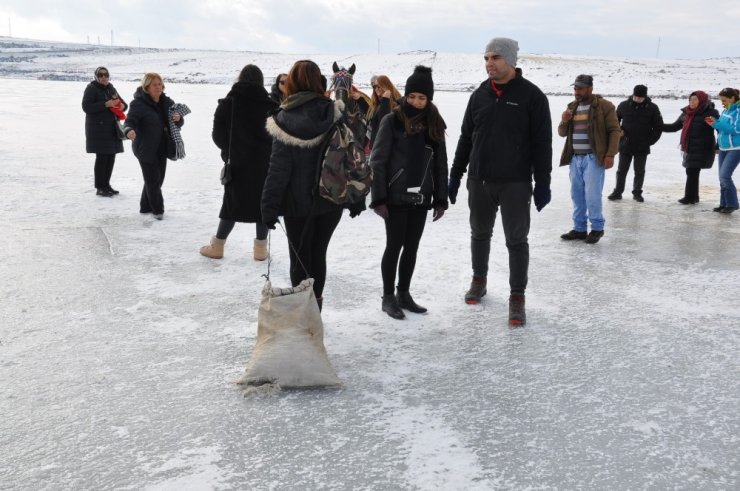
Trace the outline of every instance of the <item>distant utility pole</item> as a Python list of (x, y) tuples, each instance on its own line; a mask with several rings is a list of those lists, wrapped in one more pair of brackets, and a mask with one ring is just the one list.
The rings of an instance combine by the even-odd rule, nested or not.
[(112, 28), (111, 31), (111, 46), (114, 46), (114, 32)]
[(659, 58), (660, 45), (661, 39), (659, 36), (658, 40), (656, 54), (656, 58)]
[(10, 16), (9, 18), (8, 16), (8, 32), (9, 37), (12, 37), (11, 20)]
[(100, 42), (100, 37), (98, 34), (97, 39), (97, 43), (98, 45), (102, 44)]
[(380, 53), (380, 38), (378, 38), (377, 41), (377, 49), (379, 55)]
[(87, 43), (89, 46), (90, 42), (90, 37), (88, 33), (87, 38)]

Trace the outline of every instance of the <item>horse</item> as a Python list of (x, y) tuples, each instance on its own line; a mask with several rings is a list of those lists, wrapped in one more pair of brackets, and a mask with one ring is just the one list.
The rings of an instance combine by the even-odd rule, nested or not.
[(343, 111), (343, 115), (346, 123), (353, 133), (355, 140), (365, 147), (368, 141), (367, 130), (367, 122), (365, 113), (357, 101), (350, 96), (352, 86), (353, 78), (356, 68), (354, 62), (348, 69), (339, 66), (335, 60), (332, 67), (333, 73), (331, 80), (331, 88), (335, 94), (335, 98), (344, 102), (345, 107)]

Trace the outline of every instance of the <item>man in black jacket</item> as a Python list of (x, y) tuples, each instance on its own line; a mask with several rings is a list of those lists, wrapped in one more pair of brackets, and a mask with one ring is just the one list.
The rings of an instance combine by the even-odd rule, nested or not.
[(639, 202), (643, 202), (642, 190), (644, 179), (647, 156), (650, 152), (650, 146), (656, 143), (661, 136), (663, 121), (659, 108), (647, 95), (647, 87), (643, 85), (636, 85), (630, 98), (620, 103), (617, 109), (617, 116), (620, 122), (622, 133), (619, 150), (619, 159), (616, 185), (614, 191), (608, 196), (608, 200), (621, 200), (631, 163), (634, 157), (633, 199)]
[[(527, 284), (529, 259), (528, 236), (530, 225), (530, 204), (533, 193), (536, 209), (540, 211), (551, 199), (550, 182), (552, 167), (552, 127), (548, 100), (539, 88), (516, 72), (518, 42), (507, 38), (493, 38), (486, 47), (484, 57), (488, 77), (471, 96), (464, 117), (449, 181), (449, 197), (451, 203), (455, 203), (463, 174), (469, 169), (467, 184), (471, 231), (471, 249), (473, 276), (470, 288), (465, 295), (465, 303), (477, 304), (486, 293), (490, 241), (497, 212), (500, 207), (509, 260), (510, 277), (509, 324), (525, 324), (524, 294)], [(533, 176), (535, 184), (533, 192), (532, 187)]]

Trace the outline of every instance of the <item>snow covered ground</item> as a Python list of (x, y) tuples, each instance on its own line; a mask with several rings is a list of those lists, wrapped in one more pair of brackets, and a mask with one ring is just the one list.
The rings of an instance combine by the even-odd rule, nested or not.
[[(345, 215), (331, 243), (323, 317), (328, 356), (347, 388), (337, 391), (298, 391), (244, 398), (236, 384), (255, 342), (257, 309), (267, 265), (251, 260), (252, 226), (239, 224), (229, 239), (224, 260), (208, 260), (196, 252), (215, 231), (222, 189), (217, 179), (221, 161), (210, 137), (213, 110), (229, 86), (167, 83), (167, 94), (193, 109), (183, 130), (188, 158), (170, 164), (164, 187), (166, 214), (162, 223), (137, 213), (142, 176), (128, 144), (117, 160), (112, 183), (122, 193), (113, 199), (96, 197), (92, 185), (93, 156), (85, 155), (81, 98), (85, 83), (0, 78), (0, 279), (0, 489), (445, 489), (735, 489), (740, 487), (740, 306), (739, 216), (712, 213), (720, 196), (716, 168), (701, 174), (701, 204), (679, 206), (685, 176), (679, 160), (678, 134), (664, 134), (648, 161), (644, 203), (605, 201), (606, 235), (598, 245), (564, 243), (558, 236), (571, 228), (567, 168), (553, 170), (553, 202), (540, 213), (533, 212), (527, 327), (507, 327), (508, 261), (500, 227), (495, 226), (488, 295), (478, 307), (461, 301), (471, 276), (465, 190), (441, 221), (427, 224), (411, 292), (430, 312), (396, 322), (380, 311), (380, 261), (384, 244), (382, 220), (369, 211), (352, 220)], [(439, 91), (434, 98), (447, 122), (451, 160), (468, 93)], [(286, 240), (280, 229), (272, 234), (272, 283), (288, 285)], [(119, 92), (128, 100), (136, 87), (105, 59), (91, 63), (110, 65)], [(647, 84), (685, 93), (693, 84), (665, 75)], [(658, 99), (666, 121), (676, 118), (683, 101)], [(222, 59), (223, 84), (231, 80), (243, 61)], [(585, 63), (564, 74), (554, 67), (543, 79), (562, 77), (562, 91)], [(552, 117), (556, 120), (570, 97), (551, 96)], [(439, 85), (458, 85), (454, 72), (434, 71)], [(470, 58), (471, 81), (483, 78), (479, 59)], [(396, 79), (404, 80), (417, 59), (398, 69)], [(129, 73), (141, 73), (151, 67), (141, 60)], [(608, 172), (605, 193), (614, 186), (614, 170)], [(556, 161), (563, 140), (554, 136)], [(738, 80), (737, 67), (726, 79)]]

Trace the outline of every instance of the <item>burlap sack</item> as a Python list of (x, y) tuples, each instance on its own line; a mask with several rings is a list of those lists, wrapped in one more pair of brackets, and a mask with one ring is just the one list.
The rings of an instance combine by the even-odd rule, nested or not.
[(259, 308), (257, 340), (244, 374), (237, 383), (252, 387), (270, 385), (277, 388), (341, 387), (341, 383), (329, 362), (323, 341), (323, 325), (312, 286), (314, 280), (309, 278), (293, 288), (273, 288), (268, 279), (262, 292), (262, 300)]

